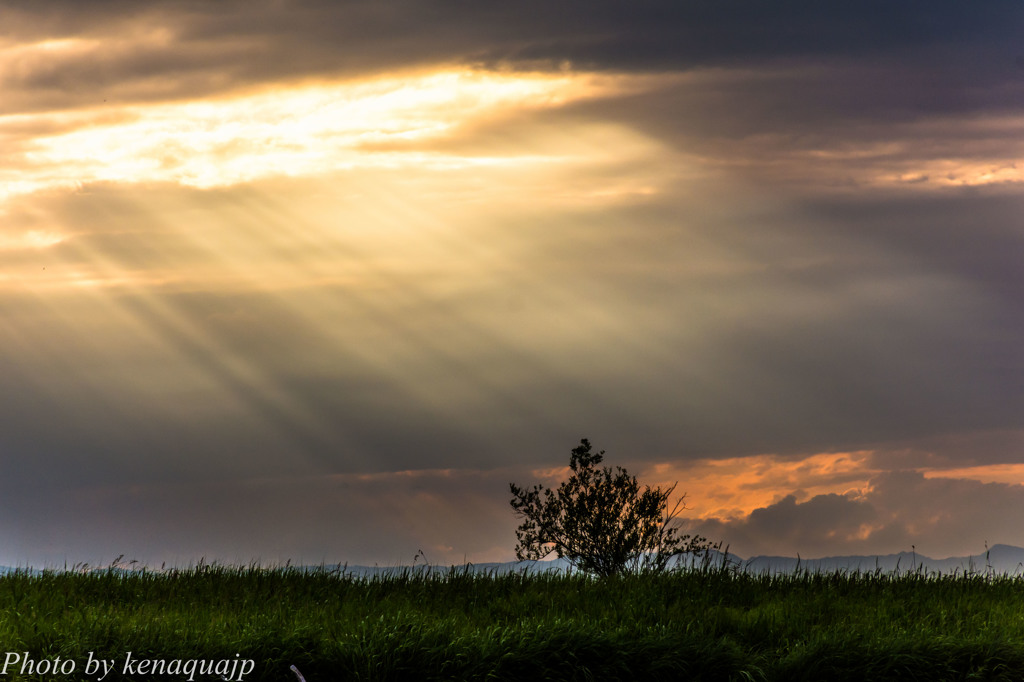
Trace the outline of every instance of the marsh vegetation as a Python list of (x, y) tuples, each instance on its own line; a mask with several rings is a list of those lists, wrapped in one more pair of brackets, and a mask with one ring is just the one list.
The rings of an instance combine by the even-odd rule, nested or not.
[[(0, 577), (0, 637), (5, 651), (27, 652), (35, 657), (123, 659), (125, 652), (151, 659), (254, 659), (255, 667), (245, 680), (295, 680), (288, 667), (295, 664), (310, 682), (349, 680), (967, 680), (1024, 680), (1024, 581), (989, 575), (929, 576), (917, 573), (749, 575), (725, 568), (611, 576), (599, 579), (582, 574), (480, 574), (466, 569), (435, 573), (406, 568), (375, 577), (355, 577), (344, 570), (202, 566), (181, 570), (19, 572)], [(137, 679), (114, 669), (105, 681)], [(7, 680), (42, 679), (11, 671)]]

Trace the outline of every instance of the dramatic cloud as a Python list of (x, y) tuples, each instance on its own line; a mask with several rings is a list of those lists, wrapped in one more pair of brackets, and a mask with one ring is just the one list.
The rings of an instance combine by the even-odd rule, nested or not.
[[(2, 506), (5, 513), (0, 528), (13, 551), (30, 551), (35, 563), (62, 566), (65, 558), (102, 566), (129, 549), (133, 558), (152, 565), (218, 560), (245, 564), (255, 560), (266, 562), (344, 563), (389, 566), (411, 563), (419, 550), (429, 562), (484, 562), (490, 559), (504, 560), (514, 537), (514, 522), (505, 505), (497, 504), (508, 492), (508, 471), (481, 473), (438, 470), (420, 470), (371, 475), (304, 476), (285, 475), (212, 483), (197, 480), (126, 485), (97, 483), (83, 485), (45, 505), (33, 501), (51, 492), (44, 481), (34, 490), (6, 494)], [(31, 509), (31, 518), (10, 522)]]
[(817, 495), (801, 502), (791, 494), (774, 503), (757, 509), (742, 519), (723, 521), (716, 519), (690, 524), (690, 528), (700, 533), (725, 540), (733, 552), (746, 559), (756, 555), (793, 556), (812, 546), (814, 556), (892, 554), (892, 548), (926, 548), (929, 556), (944, 557), (979, 553), (996, 538), (1008, 544), (1024, 544), (1024, 537), (1011, 511), (1024, 503), (1024, 487), (1017, 483), (985, 483), (968, 479), (927, 478), (918, 472), (886, 472), (872, 479), (868, 488), (858, 493)]
[(996, 509), (1018, 503), (1024, 385), (1022, 128), (1024, 124), (1024, 9), (1006, 0), (968, 8), (959, 3), (715, 2), (566, 3), (266, 2), (7, 3), (0, 41), (0, 466), (6, 544), (0, 562), (103, 560), (102, 552), (165, 560), (285, 558), (397, 562), (422, 549), (432, 561), (509, 559), (514, 541), (504, 485), (561, 468), (581, 435), (654, 482), (682, 481), (696, 526), (742, 553), (898, 552), (912, 544), (932, 555), (978, 550), (978, 542), (1024, 542)]

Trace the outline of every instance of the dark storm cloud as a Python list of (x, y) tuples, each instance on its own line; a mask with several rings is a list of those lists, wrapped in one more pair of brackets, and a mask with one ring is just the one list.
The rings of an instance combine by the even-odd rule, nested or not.
[[(865, 145), (887, 143), (886, 158), (890, 163), (909, 151), (927, 158), (953, 155), (991, 159), (1019, 158), (1020, 136), (1016, 125), (992, 125), (970, 117), (977, 114), (1014, 115), (1024, 104), (1024, 69), (1017, 68), (1010, 57), (990, 55), (988, 62), (962, 61), (963, 55), (952, 50), (928, 59), (915, 53), (900, 59), (860, 59), (792, 60), (696, 70), (664, 85), (628, 96), (573, 104), (561, 112), (561, 117), (582, 116), (624, 121), (684, 150), (735, 161), (757, 161), (767, 147), (775, 157), (818, 151), (863, 151)], [(864, 161), (855, 157), (841, 160), (843, 164), (856, 164)]]
[[(1021, 230), (1019, 217), (1024, 209), (1024, 198), (1018, 194), (995, 196), (974, 192), (962, 192), (951, 195), (922, 197), (908, 196), (879, 199), (863, 198), (835, 199), (808, 203), (806, 209), (809, 219), (826, 226), (833, 233), (858, 236), (893, 254), (976, 287), (1008, 313), (1014, 310), (1024, 294), (1024, 274), (1019, 266), (1024, 256), (1024, 234)], [(1006, 332), (1019, 334), (1024, 330), (1012, 328), (1023, 323), (1015, 315), (1002, 320)]]
[[(164, 561), (178, 566), (205, 559), (239, 563), (328, 562), (391, 565), (410, 564), (419, 549), (431, 563), (477, 561), (503, 556), (514, 542), (514, 521), (506, 506), (508, 472), (468, 472), (434, 470), (365, 476), (305, 476), (243, 477), (202, 481), (154, 481), (132, 484), (88, 482), (69, 490), (40, 481), (32, 488), (8, 489), (0, 502), (0, 531), (6, 539), (0, 561), (30, 560), (36, 565), (61, 565), (64, 560), (105, 564), (121, 553), (157, 567)], [(99, 537), (93, 533), (97, 527), (105, 530)]]
[[(747, 452), (827, 450), (932, 433), (941, 424), (943, 430), (1008, 428), (1021, 426), (1021, 337), (1016, 303), (1024, 292), (1011, 262), (1020, 249), (1014, 200), (988, 202), (967, 197), (944, 202), (945, 209), (922, 209), (922, 223), (895, 230), (899, 216), (914, 215), (909, 203), (865, 202), (861, 211), (890, 215), (890, 222), (852, 212), (848, 220), (833, 219), (844, 210), (797, 213), (718, 208), (711, 225), (681, 209), (628, 209), (603, 213), (606, 227), (600, 229), (598, 216), (588, 216), (591, 229), (603, 231), (607, 243), (615, 243), (615, 226), (644, 225), (614, 256), (577, 244), (579, 261), (599, 270), (608, 305), (625, 310), (631, 300), (635, 334), (648, 340), (649, 361), (617, 380), (617, 390), (655, 422), (679, 426), (672, 437), (699, 452), (717, 442), (726, 450)], [(651, 321), (642, 322), (638, 311), (660, 311), (667, 319), (658, 336)], [(700, 327), (703, 343), (693, 344), (692, 326)], [(979, 229), (958, 233), (966, 218)], [(634, 258), (645, 266), (643, 272), (628, 267)], [(700, 229), (686, 229), (689, 220), (700, 221)]]
[[(561, 466), (580, 435), (626, 458), (654, 461), (767, 453), (790, 456), (869, 448), (877, 475), (865, 495), (787, 496), (739, 521), (708, 521), (700, 530), (744, 553), (895, 551), (913, 544), (935, 556), (987, 540), (1024, 543), (1015, 526), (991, 510), (1020, 507), (1019, 487), (933, 479), (890, 469), (1018, 462), (1024, 421), (1023, 202), (1015, 186), (926, 191), (879, 176), (930, 173), (928, 163), (1011, 165), (1024, 153), (1017, 119), (1024, 105), (1021, 3), (905, 2), (459, 3), (369, 2), (96, 2), (6, 3), (0, 21), (0, 111), (10, 113), (200, 96), (293, 80), (348, 77), (448, 63), (494, 67), (659, 72), (665, 77), (626, 93), (484, 122), (437, 137), (388, 144), (390, 150), (507, 155), (509, 147), (542, 154), (546, 139), (585, 124), (625, 128), (656, 150), (640, 159), (576, 174), (572, 190), (622, 178), (657, 179), (653, 194), (566, 208), (522, 200), (514, 209), (438, 229), (423, 218), (439, 207), (385, 172), (337, 173), (322, 184), (275, 181), (203, 191), (171, 185), (99, 184), (14, 198), (3, 206), (4, 229), (16, 238), (0, 252), (3, 275), (40, 284), (0, 291), (0, 505), (0, 526), (32, 557), (89, 551), (88, 525), (124, 532), (100, 548), (112, 556), (147, 545), (155, 556), (310, 556), (341, 560), (410, 559), (419, 539), (470, 538), (451, 555), (512, 546), (501, 466)], [(0, 122), (4, 155), (30, 149), (30, 137), (103, 122), (29, 117)], [(336, 188), (374, 185), (373, 211), (350, 215)], [(283, 264), (323, 269), (292, 287), (262, 289)], [(37, 250), (18, 240), (36, 229), (66, 241)], [(399, 256), (421, 247), (439, 260), (402, 269)], [(389, 219), (411, 222), (403, 237), (373, 241)], [(100, 291), (65, 286), (95, 276), (126, 279)], [(394, 471), (447, 468), (464, 472), (395, 479)], [(19, 51), (16, 42), (82, 39)]]
[(892, 441), (881, 446), (873, 452), (869, 460), (871, 467), (875, 469), (912, 469), (940, 471), (965, 467), (1019, 463), (1024, 453), (1024, 429), (997, 429), (989, 431), (973, 431), (938, 433), (903, 441)]
[[(1005, 97), (1020, 102), (1019, 34), (1024, 16), (1020, 4), (1006, 1), (968, 7), (955, 2), (855, 3), (801, 1), (771, 4), (746, 0), (729, 2), (558, 3), (438, 2), (326, 2), (120, 3), (7, 3), (4, 32), (19, 39), (99, 38), (105, 42), (72, 50), (25, 54), (9, 63), (3, 75), (6, 111), (28, 110), (65, 103), (98, 104), (100, 93), (123, 100), (182, 97), (258, 83), (297, 77), (349, 75), (442, 62), (556, 67), (567, 60), (582, 69), (660, 71), (712, 66), (755, 66), (778, 59), (819, 60), (876, 60), (868, 71), (878, 76), (853, 89), (836, 87), (837, 80), (821, 76), (821, 95), (830, 91), (833, 105), (871, 106), (870, 99), (903, 98), (902, 78), (885, 76), (893, 59), (915, 64), (912, 73), (926, 75), (914, 86), (921, 108), (958, 106), (958, 101)], [(827, 97), (818, 105), (833, 111)], [(766, 106), (779, 100), (768, 96)]]
[(1013, 511), (1024, 503), (1023, 486), (958, 479), (927, 478), (919, 472), (890, 471), (873, 478), (869, 490), (861, 495), (819, 495), (801, 502), (791, 495), (753, 512), (742, 520), (725, 522), (716, 520), (694, 523), (694, 530), (710, 537), (721, 538), (740, 556), (764, 555), (817, 557), (835, 555), (869, 555), (908, 550), (914, 545), (920, 553), (938, 557), (981, 551), (985, 545), (1000, 542), (1023, 545), (1024, 537)]
[[(313, 468), (342, 472), (431, 467), (489, 467), (508, 460), (562, 465), (561, 446), (585, 434), (630, 457), (696, 457), (857, 449), (901, 439), (1021, 426), (1021, 336), (1015, 305), (1024, 295), (1015, 267), (1017, 199), (984, 200), (969, 194), (918, 207), (909, 200), (823, 200), (798, 212), (699, 188), (681, 188), (659, 203), (579, 212), (554, 219), (530, 215), (500, 219), (488, 226), (488, 240), (505, 255), (454, 289), (433, 290), (419, 271), (369, 271), (364, 284), (319, 286), (274, 294), (205, 291), (202, 279), (145, 293), (114, 290), (87, 315), (51, 315), (93, 299), (65, 294), (40, 311), (22, 297), (7, 297), (5, 320), (24, 348), (9, 355), (23, 384), (9, 383), (12, 420), (3, 438), (19, 451), (90, 453), (77, 461), (129, 462), (117, 475), (157, 478), (200, 462), (222, 462), (219, 473), (244, 465), (263, 472), (292, 465), (276, 453), (306, 453)], [(220, 262), (221, 252), (203, 252), (178, 225), (203, 225), (212, 193), (178, 188), (149, 192), (144, 210), (123, 192), (95, 187), (93, 193), (51, 199), (48, 214), (74, 237), (46, 251), (49, 273), (107, 262), (132, 272), (182, 272)], [(216, 193), (262, 217), (244, 234), (258, 241), (261, 230), (276, 233), (275, 254), (289, 253), (286, 225), (304, 225), (301, 213), (276, 223), (272, 200), (240, 188)], [(339, 273), (357, 262), (363, 231), (312, 244), (348, 256), (334, 262)], [(49, 414), (68, 415), (63, 430), (46, 435)], [(118, 427), (100, 426), (103, 410), (119, 415)], [(958, 227), (966, 221), (977, 227), (966, 241)], [(1013, 457), (1002, 450), (978, 457)]]

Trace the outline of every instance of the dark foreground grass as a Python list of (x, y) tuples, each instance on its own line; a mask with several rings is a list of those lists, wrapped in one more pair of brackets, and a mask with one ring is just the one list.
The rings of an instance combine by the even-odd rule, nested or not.
[(310, 682), (366, 680), (1024, 680), (1024, 583), (1020, 579), (978, 576), (939, 577), (856, 574), (756, 576), (713, 570), (595, 580), (576, 575), (478, 575), (460, 570), (437, 576), (410, 570), (376, 578), (356, 578), (335, 572), (203, 566), (173, 572), (133, 571), (18, 573), (0, 578), (0, 664), (7, 652), (25, 652), (35, 661), (59, 657), (76, 661), (75, 674), (21, 674), (18, 665), (9, 665), (3, 680), (82, 680), (87, 653), (118, 662), (104, 682), (132, 679), (185, 680), (187, 675), (137, 675), (120, 668), (128, 651), (135, 658), (174, 660), (254, 659), (256, 667), (244, 680), (295, 680), (288, 667), (295, 664)]

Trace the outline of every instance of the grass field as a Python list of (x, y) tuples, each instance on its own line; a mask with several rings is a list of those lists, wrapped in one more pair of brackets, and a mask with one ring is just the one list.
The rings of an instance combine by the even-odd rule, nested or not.
[[(183, 571), (17, 572), (0, 578), (0, 655), (8, 660), (3, 680), (97, 680), (102, 673), (85, 675), (88, 656), (113, 662), (104, 682), (128, 679), (183, 680), (191, 677), (174, 668), (154, 671), (122, 668), (126, 658), (160, 661), (253, 661), (245, 680), (295, 680), (288, 667), (295, 664), (310, 682), (370, 680), (1024, 680), (1024, 583), (1019, 579), (977, 575), (956, 577), (866, 574), (755, 576), (720, 569), (596, 580), (577, 575), (479, 575), (460, 570), (438, 575), (406, 570), (375, 578), (357, 578), (329, 570), (234, 568), (200, 565)], [(26, 660), (51, 671), (20, 671)], [(192, 673), (194, 680), (220, 678)]]

